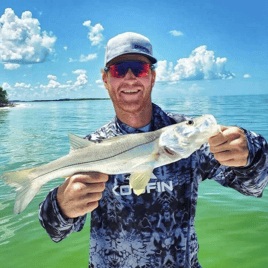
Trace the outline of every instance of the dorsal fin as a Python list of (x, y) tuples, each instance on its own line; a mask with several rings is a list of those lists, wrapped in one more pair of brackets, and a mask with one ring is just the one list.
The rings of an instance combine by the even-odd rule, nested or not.
[(86, 139), (80, 137), (76, 135), (69, 133), (68, 132), (70, 143), (70, 152), (74, 151), (75, 150), (84, 148), (89, 146), (93, 144), (94, 144), (94, 143)]

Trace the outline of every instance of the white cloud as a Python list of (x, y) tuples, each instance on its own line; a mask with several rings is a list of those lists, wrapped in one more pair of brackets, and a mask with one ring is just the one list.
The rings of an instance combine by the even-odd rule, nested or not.
[(86, 85), (88, 84), (88, 76), (85, 74), (80, 74), (77, 78), (77, 79), (73, 85), (72, 88), (74, 91), (78, 91), (77, 90), (82, 88)]
[(166, 60), (162, 61), (158, 61), (158, 64), (156, 69), (157, 75), (157, 81), (168, 82), (175, 82), (181, 80), (198, 80), (221, 79), (229, 79), (234, 77), (235, 75), (230, 72), (225, 70), (225, 67), (227, 60), (226, 58), (215, 57), (213, 51), (209, 51), (206, 46), (200, 46), (193, 50), (191, 54), (188, 58), (182, 58), (178, 60), (174, 68), (173, 67), (173, 62), (168, 64)]
[(31, 84), (20, 83), (16, 83), (14, 87), (20, 89), (30, 89), (31, 88)]
[(251, 75), (250, 74), (246, 74), (242, 77), (245, 78), (251, 78)]
[(19, 64), (7, 63), (4, 64), (4, 69), (10, 70), (14, 70), (19, 68), (21, 66)]
[(48, 84), (47, 85), (41, 84), (40, 83), (40, 88), (46, 90), (51, 89), (55, 88), (54, 89), (60, 86), (60, 83), (54, 80), (49, 80)]
[(173, 70), (173, 63), (171, 62), (168, 64), (166, 60), (162, 60), (164, 61), (158, 61), (156, 70), (157, 76), (156, 75), (157, 81), (172, 81), (171, 74), (172, 76)]
[(65, 46), (62, 48), (67, 51), (69, 49), (67, 48), (69, 47)]
[(183, 33), (181, 31), (173, 30), (169, 32), (171, 35), (176, 36), (183, 36)]
[(88, 37), (91, 42), (91, 44), (92, 46), (99, 45), (104, 38), (101, 32), (104, 30), (103, 26), (99, 23), (98, 23), (93, 26), (91, 26), (91, 22), (90, 20), (83, 22), (83, 26), (88, 27), (89, 29)]
[(55, 93), (64, 95), (66, 92), (77, 91), (80, 89), (84, 88), (88, 83), (88, 76), (86, 75), (87, 71), (82, 69), (79, 69), (72, 72), (73, 74), (78, 75), (75, 82), (69, 80), (64, 84), (59, 83), (61, 82), (56, 81), (58, 77), (51, 75), (46, 76), (49, 80), (48, 84), (46, 85), (41, 84), (40, 87), (43, 91), (42, 93), (48, 94), (52, 92), (50, 91), (53, 90), (53, 92), (58, 91)]
[(28, 84), (21, 82), (23, 83), (15, 83), (15, 85), (13, 87), (9, 84), (5, 82), (2, 85), (2, 87), (6, 90), (8, 94), (8, 98), (12, 100), (17, 99), (18, 99), (22, 96), (24, 96), (28, 94), (31, 96), (32, 96), (34, 88), (30, 85), (32, 84)]
[(38, 19), (33, 18), (31, 11), (26, 11), (22, 13), (21, 18), (17, 17), (12, 8), (6, 8), (4, 13), (0, 19), (0, 60), (5, 63), (13, 63), (17, 65), (13, 66), (6, 64), (5, 68), (13, 69), (19, 64), (30, 64), (43, 62), (47, 60), (50, 55), (54, 52), (53, 46), (56, 41), (56, 37), (51, 34), (53, 33), (48, 33), (45, 31), (42, 32)]
[(86, 56), (82, 54), (80, 57), (79, 61), (82, 62), (86, 62), (94, 59), (97, 58), (97, 53), (93, 53), (95, 54), (89, 54)]
[(40, 98), (42, 99), (55, 98), (55, 96), (65, 97), (72, 92), (76, 92), (85, 88), (88, 84), (88, 80), (87, 71), (82, 69), (79, 69), (72, 72), (73, 74), (77, 75), (75, 81), (68, 80), (64, 83), (57, 82), (57, 76), (51, 75), (47, 75), (48, 80), (49, 80), (47, 84), (41, 84), (39, 83), (36, 85), (27, 84), (22, 82), (18, 82), (13, 86), (12, 86), (6, 82), (3, 83), (2, 86), (8, 93), (9, 99), (25, 99)]
[(83, 53), (80, 57), (79, 60), (71, 58), (69, 58), (69, 61), (70, 63), (79, 61), (80, 62), (87, 62), (96, 58), (97, 58), (97, 53), (93, 53), (95, 54), (88, 54), (86, 57)]
[(82, 69), (78, 69), (74, 71), (71, 72), (74, 74), (78, 75), (82, 74), (86, 74), (88, 72), (86, 70)]
[(103, 80), (101, 79), (99, 79), (95, 81), (98, 87), (101, 88), (105, 88), (104, 83), (103, 85)]
[(57, 76), (49, 75), (46, 77), (50, 80), (52, 80), (56, 81), (57, 80)]
[(9, 90), (13, 90), (12, 86), (6, 82), (5, 81), (2, 85), (2, 87), (4, 90), (8, 90), (9, 92)]

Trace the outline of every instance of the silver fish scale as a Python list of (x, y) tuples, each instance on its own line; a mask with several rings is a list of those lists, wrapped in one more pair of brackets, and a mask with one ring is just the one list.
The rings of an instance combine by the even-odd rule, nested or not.
[[(140, 147), (149, 143), (153, 142), (158, 139), (162, 132), (162, 130), (153, 132), (134, 134), (130, 134), (126, 136), (118, 136), (103, 140), (98, 143), (93, 143), (93, 146), (89, 146), (85, 148), (81, 149), (87, 151), (87, 162), (98, 161), (104, 159), (113, 157), (126, 152), (135, 148)], [(69, 155), (72, 156), (75, 154), (80, 155), (81, 159), (81, 150), (76, 150)]]

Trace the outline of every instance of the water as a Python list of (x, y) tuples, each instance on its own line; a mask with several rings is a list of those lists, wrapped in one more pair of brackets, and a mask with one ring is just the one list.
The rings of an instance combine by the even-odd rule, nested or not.
[[(115, 115), (110, 100), (28, 103), (11, 109), (0, 110), (0, 176), (5, 172), (21, 168), (25, 168), (46, 163), (67, 154), (69, 150), (68, 132), (83, 136), (91, 132), (109, 121)], [(266, 268), (268, 263), (268, 189), (264, 191), (264, 196), (260, 199), (244, 196), (231, 189), (227, 189), (212, 181), (204, 181), (200, 187), (196, 221), (196, 229), (200, 245), (199, 258), (203, 268), (243, 267)], [(45, 197), (48, 191), (61, 183), (63, 179), (58, 179), (46, 184), (24, 212), (19, 215), (13, 215), (13, 208), (15, 191), (0, 181), (0, 266), (4, 268), (23, 267), (31, 268), (64, 267), (87, 267), (90, 223), (89, 219), (84, 229), (79, 233), (74, 234), (58, 244), (51, 241), (39, 223), (38, 218), (38, 205)], [(262, 135), (268, 140), (268, 95), (257, 95), (255, 96), (194, 97), (190, 96), (174, 99), (155, 99), (154, 101), (167, 111), (177, 112), (195, 116), (209, 113), (214, 115), (221, 125), (238, 125)]]

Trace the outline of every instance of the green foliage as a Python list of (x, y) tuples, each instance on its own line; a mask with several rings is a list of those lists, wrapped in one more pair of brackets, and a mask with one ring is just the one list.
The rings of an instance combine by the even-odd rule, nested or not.
[(7, 94), (6, 90), (4, 90), (1, 86), (0, 89), (0, 103), (8, 104), (9, 102), (7, 98)]

